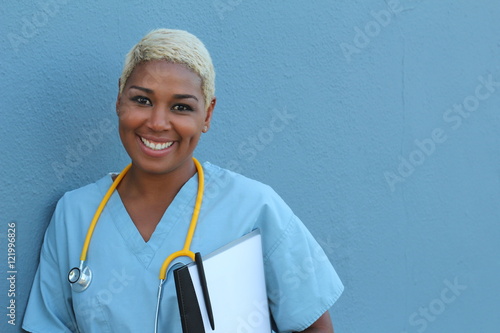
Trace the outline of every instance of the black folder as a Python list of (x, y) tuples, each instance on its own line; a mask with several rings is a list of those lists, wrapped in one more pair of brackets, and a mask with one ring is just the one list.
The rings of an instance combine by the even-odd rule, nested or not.
[(174, 276), (177, 294), (178, 304), (181, 317), (182, 329), (184, 333), (190, 332), (195, 333), (205, 333), (203, 320), (199, 304), (189, 270), (188, 266), (184, 266), (174, 271)]

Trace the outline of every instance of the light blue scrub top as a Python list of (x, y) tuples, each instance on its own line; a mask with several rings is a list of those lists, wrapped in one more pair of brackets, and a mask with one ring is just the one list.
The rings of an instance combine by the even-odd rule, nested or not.
[[(67, 193), (59, 201), (46, 233), (38, 267), (23, 324), (24, 329), (31, 332), (134, 332), (153, 332), (160, 267), (167, 256), (183, 247), (194, 205), (198, 182), (196, 174), (183, 186), (165, 213), (148, 242), (144, 241), (127, 212), (118, 193), (114, 192), (102, 214), (94, 232), (86, 261), (93, 272), (93, 279), (88, 289), (80, 293), (72, 292), (67, 278), (69, 269), (79, 266), (79, 258), (88, 227), (98, 205), (112, 182), (112, 176), (108, 175), (95, 183)], [(268, 186), (205, 162), (205, 193), (198, 224), (191, 246), (191, 251), (207, 254), (257, 228), (261, 229), (268, 296), (272, 315), (280, 332), (301, 331), (308, 327), (333, 305), (343, 291), (343, 285), (324, 252), (303, 224), (277, 194)], [(159, 332), (182, 332), (173, 276), (170, 268), (163, 289)], [(190, 259), (182, 258), (175, 261), (186, 262)]]

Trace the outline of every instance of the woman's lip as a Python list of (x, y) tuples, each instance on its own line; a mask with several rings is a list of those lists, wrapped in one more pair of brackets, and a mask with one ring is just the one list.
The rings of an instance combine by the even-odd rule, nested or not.
[(173, 140), (165, 138), (161, 138), (150, 136), (145, 136), (139, 135), (137, 136), (141, 139), (145, 139), (156, 144), (157, 143), (164, 144), (162, 143), (173, 142), (176, 140)]
[(141, 147), (144, 152), (149, 155), (156, 157), (162, 156), (170, 151), (172, 147), (175, 143), (175, 141), (164, 141), (149, 140), (143, 137), (139, 136), (138, 135), (138, 140)]

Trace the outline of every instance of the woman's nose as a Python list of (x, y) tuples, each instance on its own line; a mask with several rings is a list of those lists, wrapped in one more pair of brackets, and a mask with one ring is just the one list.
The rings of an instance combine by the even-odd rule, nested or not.
[(148, 120), (148, 124), (151, 129), (158, 132), (163, 131), (170, 129), (171, 125), (170, 120), (170, 113), (167, 107), (161, 107), (157, 106), (152, 109), (150, 116)]

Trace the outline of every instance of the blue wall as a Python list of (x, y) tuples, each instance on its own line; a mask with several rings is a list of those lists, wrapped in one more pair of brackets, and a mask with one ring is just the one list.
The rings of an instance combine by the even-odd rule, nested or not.
[[(0, 124), (0, 180), (0, 332), (18, 332), (37, 261), (41, 240), (57, 199), (66, 191), (91, 182), (107, 172), (119, 170), (128, 162), (117, 135), (114, 102), (124, 54), (143, 34), (156, 27), (185, 28), (201, 38), (212, 53), (217, 71), (217, 107), (211, 132), (204, 136), (196, 156), (268, 183), (280, 193), (320, 240), (347, 288), (331, 312), (337, 332), (365, 333), (462, 332), (497, 332), (500, 325), (498, 289), (500, 238), (500, 19), (499, 1), (431, 0), (310, 1), (264, 2), (238, 0), (182, 1), (98, 1), (40, 0), (31, 5), (6, 1), (0, 8)], [(15, 223), (15, 297), (8, 297), (8, 223)], [(16, 326), (7, 324), (10, 299), (15, 299)]]

